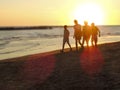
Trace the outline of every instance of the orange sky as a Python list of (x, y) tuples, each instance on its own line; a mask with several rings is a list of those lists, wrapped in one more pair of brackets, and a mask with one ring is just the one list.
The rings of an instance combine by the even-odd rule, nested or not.
[[(101, 18), (101, 22), (97, 23), (99, 24), (104, 25), (119, 25), (120, 23), (120, 18), (119, 20), (120, 13), (119, 9), (120, 7), (119, 2), (120, 4), (120, 0), (0, 0), (0, 26), (24, 26), (29, 25), (27, 26), (34, 25), (65, 25), (63, 24), (71, 25), (73, 24), (73, 20), (74, 20), (76, 16), (75, 15), (74, 17), (76, 9), (78, 13), (77, 20), (78, 18), (81, 24), (82, 20), (83, 19), (79, 18), (79, 15), (81, 15), (81, 10), (79, 13), (79, 9), (80, 9), (83, 7), (80, 6), (84, 6), (87, 3), (93, 3), (97, 5), (95, 6), (99, 6), (99, 8), (103, 11), (101, 11), (103, 16), (102, 17), (97, 15), (99, 13), (96, 13), (96, 16), (93, 15), (93, 17), (99, 17)], [(79, 7), (80, 8), (78, 9), (77, 7)], [(96, 24), (97, 22), (97, 20), (96, 19)]]

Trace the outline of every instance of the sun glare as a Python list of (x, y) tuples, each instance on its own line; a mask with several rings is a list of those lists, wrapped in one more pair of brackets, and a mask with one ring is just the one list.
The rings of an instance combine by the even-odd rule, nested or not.
[(98, 25), (103, 24), (104, 17), (104, 13), (102, 9), (99, 5), (92, 3), (86, 3), (88, 4), (84, 4), (80, 5), (77, 7), (76, 8), (74, 11), (73, 15), (74, 14), (73, 16), (75, 20), (76, 18), (79, 22), (79, 23), (83, 24), (83, 23), (85, 20), (89, 22), (90, 23), (94, 22), (94, 23)]

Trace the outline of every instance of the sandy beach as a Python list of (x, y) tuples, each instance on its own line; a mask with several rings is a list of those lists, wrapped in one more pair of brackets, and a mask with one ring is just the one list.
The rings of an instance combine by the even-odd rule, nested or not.
[(3, 60), (0, 61), (0, 90), (119, 90), (120, 88), (120, 42), (116, 42), (114, 43), (110, 43), (102, 44), (97, 47), (82, 48), (77, 52), (76, 52), (74, 47), (72, 52), (69, 52), (69, 49), (66, 49), (64, 53), (60, 53), (60, 50), (53, 51), (49, 52), (31, 55), (11, 59)]

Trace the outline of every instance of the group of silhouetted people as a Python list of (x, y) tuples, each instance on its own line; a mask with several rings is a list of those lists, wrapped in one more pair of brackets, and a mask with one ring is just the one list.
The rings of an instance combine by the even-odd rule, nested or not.
[[(96, 27), (94, 23), (91, 24), (91, 26), (89, 26), (87, 21), (84, 21), (84, 26), (81, 26), (76, 19), (75, 21), (74, 19), (74, 25), (75, 23), (74, 28), (74, 34), (73, 38), (75, 39), (76, 51), (78, 51), (79, 50), (78, 45), (79, 43), (82, 48), (84, 47), (84, 43), (86, 42), (88, 48), (89, 44), (89, 41), (91, 37), (91, 42), (92, 46), (97, 46), (98, 38), (98, 34), (100, 37), (100, 31), (97, 26)], [(70, 33), (68, 29), (67, 30), (67, 25), (65, 25), (64, 28), (64, 35), (63, 40), (62, 53), (64, 50), (65, 43), (67, 43), (69, 45), (70, 49), (71, 52), (72, 50), (69, 40), (69, 37)]]

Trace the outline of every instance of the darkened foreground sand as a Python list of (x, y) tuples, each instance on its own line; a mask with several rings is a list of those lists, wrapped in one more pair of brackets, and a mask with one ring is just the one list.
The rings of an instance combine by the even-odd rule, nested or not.
[(0, 61), (0, 90), (119, 90), (120, 88), (120, 42), (116, 42), (118, 43), (112, 43), (99, 45), (98, 47), (92, 47), (80, 49), (79, 53), (74, 50), (70, 53), (67, 48), (65, 53), (61, 53), (58, 51), (54, 51), (42, 54), (37, 54), (18, 58)]

